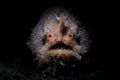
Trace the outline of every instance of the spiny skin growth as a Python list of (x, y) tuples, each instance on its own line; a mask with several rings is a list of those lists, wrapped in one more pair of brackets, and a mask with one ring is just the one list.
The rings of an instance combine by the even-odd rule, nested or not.
[(57, 8), (59, 7), (48, 10), (44, 13), (39, 22), (33, 30), (33, 32), (30, 37), (30, 39), (27, 44), (31, 49), (33, 53), (34, 54), (35, 54), (38, 59), (40, 63), (48, 62), (52, 62), (51, 61), (59, 63), (59, 61), (63, 61), (62, 62), (73, 59), (80, 60), (81, 60), (81, 55), (85, 54), (88, 50), (89, 45), (88, 37), (85, 30), (80, 25), (79, 21), (72, 15), (71, 16), (70, 12), (69, 12), (62, 8)]

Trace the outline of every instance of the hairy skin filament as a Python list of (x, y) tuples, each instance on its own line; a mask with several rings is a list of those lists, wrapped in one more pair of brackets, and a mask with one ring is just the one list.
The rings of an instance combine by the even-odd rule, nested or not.
[(72, 15), (71, 14), (71, 13), (67, 11), (63, 8), (56, 7), (56, 8), (51, 9), (47, 11), (44, 13), (39, 22), (33, 30), (32, 35), (31, 33), (30, 39), (27, 44), (32, 51), (34, 55), (35, 54), (39, 61), (39, 63), (49, 62), (54, 61), (60, 61), (60, 64), (62, 64), (62, 61), (66, 61), (72, 58), (77, 60), (81, 60), (83, 54), (87, 53), (89, 46), (88, 36), (86, 32), (82, 26), (80, 26), (80, 24), (78, 20)]

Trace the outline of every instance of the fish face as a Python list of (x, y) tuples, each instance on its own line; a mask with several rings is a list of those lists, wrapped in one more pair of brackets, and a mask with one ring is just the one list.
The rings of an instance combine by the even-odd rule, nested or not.
[(60, 8), (54, 8), (49, 10), (44, 13), (39, 22), (33, 30), (33, 34), (32, 32), (29, 42), (28, 40), (28, 45), (31, 49), (33, 53), (37, 56), (38, 60), (42, 62), (48, 62), (52, 60), (50, 59), (53, 59), (52, 62), (55, 58), (56, 62), (58, 60), (62, 61), (71, 59), (72, 58), (76, 59), (77, 60), (81, 60), (81, 55), (86, 53), (88, 49), (88, 45), (89, 43), (87, 34), (85, 30), (81, 27), (79, 22), (71, 13), (64, 9)]

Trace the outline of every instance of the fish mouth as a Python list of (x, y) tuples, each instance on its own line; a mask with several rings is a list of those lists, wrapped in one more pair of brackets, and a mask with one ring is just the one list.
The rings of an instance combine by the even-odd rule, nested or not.
[(58, 51), (62, 50), (60, 51), (65, 50), (73, 50), (71, 46), (70, 48), (70, 46), (63, 43), (63, 42), (59, 42), (55, 44), (56, 45), (51, 46), (49, 50), (60, 50)]
[(46, 49), (45, 52), (43, 51), (40, 58), (43, 60), (41, 61), (49, 61), (49, 59), (53, 60), (51, 59), (55, 60), (53, 59), (58, 60), (68, 60), (72, 58), (75, 59), (80, 60), (81, 58), (82, 57), (78, 54), (79, 53), (75, 51), (70, 45), (66, 45), (66, 44), (62, 42), (59, 42), (55, 44), (50, 46), (47, 51)]

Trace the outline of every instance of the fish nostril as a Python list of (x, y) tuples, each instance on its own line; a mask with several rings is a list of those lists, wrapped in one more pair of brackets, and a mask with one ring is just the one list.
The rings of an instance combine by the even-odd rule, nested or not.
[(58, 37), (57, 40), (57, 42), (62, 42), (62, 37)]

